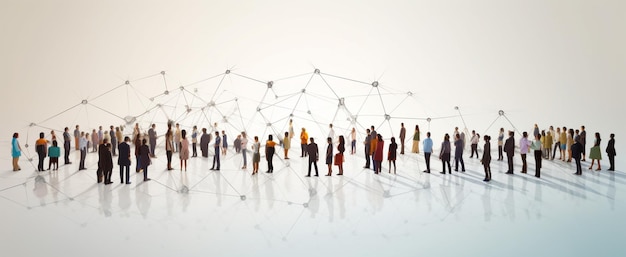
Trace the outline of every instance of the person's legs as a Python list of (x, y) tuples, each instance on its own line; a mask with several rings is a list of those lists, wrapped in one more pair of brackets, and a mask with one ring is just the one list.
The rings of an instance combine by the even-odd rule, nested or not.
[(430, 172), (430, 161), (431, 153), (425, 153), (426, 170), (428, 172)]

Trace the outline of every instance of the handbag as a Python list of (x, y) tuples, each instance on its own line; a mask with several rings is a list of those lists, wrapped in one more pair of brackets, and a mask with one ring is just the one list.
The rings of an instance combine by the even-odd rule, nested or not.
[(343, 155), (338, 153), (339, 154), (335, 154), (334, 159), (334, 165), (340, 165), (343, 161)]

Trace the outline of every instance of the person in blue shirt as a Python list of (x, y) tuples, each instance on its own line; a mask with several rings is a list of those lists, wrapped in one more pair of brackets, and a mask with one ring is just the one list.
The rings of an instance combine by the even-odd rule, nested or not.
[(431, 133), (429, 132), (427, 132), (427, 138), (423, 140), (423, 148), (426, 164), (427, 169), (423, 171), (426, 173), (430, 173), (430, 159), (432, 152), (433, 143), (431, 138)]
[(13, 171), (17, 171), (21, 170), (21, 168), (18, 163), (19, 161), (19, 157), (21, 156), (21, 152), (22, 150), (20, 145), (19, 144), (18, 139), (19, 135), (18, 133), (14, 133), (13, 135), (12, 142), (12, 149), (13, 167)]
[(49, 165), (48, 170), (50, 170), (51, 165), (53, 168), (53, 170), (58, 170), (58, 159), (60, 156), (60, 149), (56, 140), (52, 142), (54, 143), (49, 147), (48, 152), (48, 156), (50, 157), (49, 161)]
[(214, 149), (215, 153), (214, 155), (212, 168), (209, 170), (220, 170), (220, 153), (221, 139), (219, 134), (220, 133), (216, 131), (215, 134), (215, 138)]

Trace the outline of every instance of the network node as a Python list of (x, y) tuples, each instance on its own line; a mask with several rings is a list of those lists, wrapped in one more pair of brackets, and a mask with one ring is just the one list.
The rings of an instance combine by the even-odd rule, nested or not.
[(184, 91), (184, 87), (182, 86), (181, 86), (178, 88), (182, 91)]
[(409, 91), (407, 93), (408, 96), (413, 96), (413, 92)]
[(37, 125), (34, 123), (30, 123), (29, 126), (32, 127)]
[(127, 79), (125, 82), (126, 85), (129, 85), (130, 83), (129, 79), (128, 81)]
[(338, 106), (345, 106), (345, 98), (341, 98), (340, 97)]
[(307, 112), (310, 116), (311, 112), (309, 109)]
[(210, 101), (208, 104), (209, 107), (214, 107), (216, 105), (214, 101)]
[(503, 116), (505, 114), (503, 110), (499, 110), (498, 114), (500, 115), (498, 116)]
[(227, 116), (223, 116), (223, 122), (228, 123), (228, 119)]
[(427, 122), (431, 122), (431, 118), (427, 118), (426, 120)]
[(244, 201), (246, 200), (246, 196), (245, 195), (241, 195), (240, 198), (243, 202)]
[(157, 104), (156, 106), (159, 108), (163, 107), (162, 106), (162, 104)]
[(25, 145), (25, 148), (28, 148), (29, 146), (29, 144), (27, 142)]
[(125, 123), (129, 125), (135, 122), (136, 121), (136, 117), (132, 116), (126, 116), (124, 119), (125, 122), (127, 122)]
[(192, 111), (192, 110), (188, 105), (186, 111), (188, 112), (186, 113), (191, 113)]
[(272, 123), (267, 123), (266, 125), (267, 127), (271, 127)]
[(29, 159), (27, 160), (31, 162), (35, 160), (32, 158), (28, 158)]
[(225, 73), (226, 74), (230, 74), (231, 71), (230, 70), (226, 70)]
[(319, 74), (322, 72), (318, 69), (315, 69), (314, 72), (315, 74)]
[(235, 97), (234, 100), (236, 102), (239, 100), (237, 99), (239, 98)]
[(306, 92), (306, 89), (302, 89), (301, 92), (304, 93)]
[(86, 100), (82, 100), (81, 103), (81, 104), (85, 105), (88, 104), (88, 100), (84, 99)]
[(303, 203), (303, 207), (308, 208), (309, 204), (307, 203)]
[(165, 90), (164, 93), (164, 95), (169, 95), (169, 91), (167, 90)]
[(391, 116), (387, 114), (384, 115), (385, 119), (385, 120), (389, 121), (391, 118)]
[(294, 114), (292, 113), (291, 112), (289, 116), (291, 117), (294, 117)]
[(383, 193), (383, 197), (386, 198), (390, 198), (391, 196), (390, 192), (389, 190), (385, 190)]
[(374, 81), (374, 83), (373, 81), (371, 85), (374, 87), (378, 87), (379, 86), (379, 82), (378, 81)]
[(285, 165), (286, 167), (290, 167), (290, 162), (286, 162)]
[(459, 107), (457, 106), (454, 107), (455, 110), (459, 110)]
[(261, 108), (259, 107), (257, 107), (256, 111), (259, 112), (261, 111)]
[(160, 73), (161, 75), (165, 75), (165, 71), (161, 71)]
[(154, 97), (149, 98), (150, 101), (153, 102), (154, 101)]
[(194, 88), (194, 93), (197, 93), (198, 92), (198, 88)]
[(273, 86), (273, 81), (269, 81), (268, 83), (267, 81), (267, 85), (268, 89), (271, 89)]
[(179, 191), (179, 193), (184, 194), (188, 194), (189, 192), (189, 187), (185, 185), (183, 185)]

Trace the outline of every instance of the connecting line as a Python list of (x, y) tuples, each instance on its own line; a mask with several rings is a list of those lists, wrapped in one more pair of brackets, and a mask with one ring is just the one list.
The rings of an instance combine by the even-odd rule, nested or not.
[(90, 103), (88, 104), (98, 109), (111, 115), (115, 117), (119, 117), (118, 118), (123, 120), (125, 119), (109, 111), (99, 107), (93, 104)]
[(396, 111), (401, 105), (404, 101), (409, 98), (408, 94), (404, 99), (399, 102), (397, 106), (393, 109), (392, 109), (390, 113), (392, 113)]
[(244, 78), (254, 81), (264, 84), (268, 84), (267, 83), (266, 81), (263, 81), (256, 79), (246, 76), (236, 73), (231, 72), (231, 74)]
[(51, 117), (40, 122), (40, 123), (44, 123), (56, 117), (57, 117), (62, 114), (76, 107), (81, 105), (83, 103), (79, 103), (75, 105), (55, 115), (54, 115)]
[(135, 82), (143, 80), (149, 78), (157, 76), (161, 74), (160, 72), (158, 73), (157, 73), (143, 77), (135, 80), (129, 82)]
[(120, 88), (126, 85), (125, 83), (124, 83), (116, 87), (114, 87), (114, 88), (99, 95), (89, 100), (95, 100), (103, 96)]
[(162, 75), (163, 80), (166, 92), (168, 89), (167, 82), (166, 80), (165, 73), (161, 73)]
[(497, 116), (496, 118), (488, 127), (484, 132), (485, 136), (489, 130), (495, 123), (495, 122), (499, 120), (500, 116)]
[(364, 84), (370, 86), (372, 85), (370, 83), (356, 80), (343, 77), (330, 74), (326, 73), (320, 73), (320, 75), (324, 75), (336, 78), (341, 79), (358, 83)]
[(223, 82), (226, 77), (227, 74), (223, 74), (223, 75), (218, 84), (215, 90), (213, 95), (211, 97), (211, 101), (213, 101), (215, 97), (216, 94), (217, 96), (217, 93), (221, 86)]
[(516, 131), (521, 135), (521, 134), (517, 128), (515, 126), (508, 118), (506, 115), (503, 115), (503, 116), (509, 123), (514, 129)]
[(368, 94), (365, 99), (362, 103), (360, 107), (357, 112), (357, 116), (358, 115), (360, 114), (368, 99), (371, 95), (373, 88), (374, 87), (371, 87), (368, 93)]
[(468, 128), (462, 115), (460, 111), (461, 110), (457, 108), (457, 110), (459, 114), (460, 118), (461, 118), (464, 125), (465, 130), (466, 129)]
[(322, 80), (335, 96), (338, 100), (340, 98), (339, 96), (329, 84), (321, 74), (320, 73), (320, 77)]
[(293, 113), (300, 102), (300, 99), (301, 101), (303, 95), (305, 94), (306, 90), (306, 89), (309, 85), (313, 78), (313, 76), (316, 74), (311, 74), (311, 75), (304, 88), (303, 89), (302, 93), (299, 96), (292, 110), (291, 109), (291, 113)]

